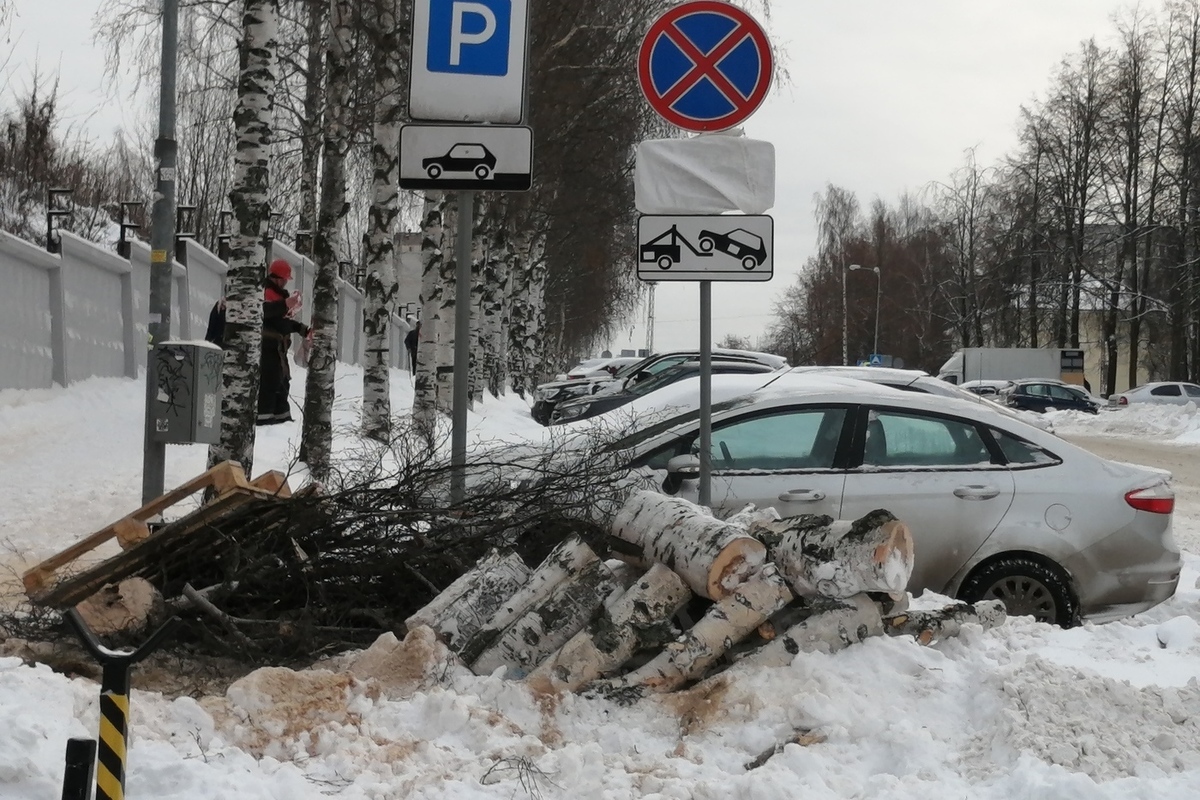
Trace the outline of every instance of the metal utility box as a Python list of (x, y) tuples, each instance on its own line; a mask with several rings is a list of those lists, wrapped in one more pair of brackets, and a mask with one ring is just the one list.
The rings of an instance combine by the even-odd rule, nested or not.
[(154, 368), (154, 395), (152, 412), (155, 440), (164, 443), (199, 443), (211, 444), (219, 442), (221, 422), (221, 378), (224, 355), (222, 348), (207, 341), (166, 341), (156, 346), (152, 353)]

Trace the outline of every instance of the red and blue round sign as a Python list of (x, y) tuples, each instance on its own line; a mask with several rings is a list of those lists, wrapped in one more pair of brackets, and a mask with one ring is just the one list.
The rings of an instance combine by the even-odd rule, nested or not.
[(653, 109), (667, 121), (683, 129), (698, 132), (720, 131), (739, 125), (760, 106), (768, 91), (773, 73), (773, 57), (767, 36), (757, 21), (744, 11), (721, 0), (693, 0), (672, 8), (653, 23), (642, 43), (639, 58), (639, 80), (642, 90)]

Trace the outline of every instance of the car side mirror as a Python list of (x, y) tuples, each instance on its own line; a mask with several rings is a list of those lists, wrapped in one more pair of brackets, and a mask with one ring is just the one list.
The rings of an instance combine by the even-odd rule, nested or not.
[(667, 462), (667, 476), (663, 484), (663, 490), (669, 494), (675, 494), (682, 486), (684, 481), (698, 479), (700, 475), (700, 458), (694, 454), (685, 454), (674, 457)]

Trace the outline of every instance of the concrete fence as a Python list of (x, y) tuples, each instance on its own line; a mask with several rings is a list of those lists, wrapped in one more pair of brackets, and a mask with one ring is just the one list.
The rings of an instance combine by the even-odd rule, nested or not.
[[(150, 272), (150, 248), (143, 242), (133, 242), (129, 260), (67, 232), (61, 232), (62, 249), (58, 255), (0, 231), (0, 389), (46, 388), (94, 377), (136, 377), (147, 358)], [(191, 239), (182, 241), (173, 269), (171, 339), (202, 339), (211, 310), (222, 294), (227, 265)], [(339, 281), (338, 359), (349, 364), (362, 364), (366, 342), (363, 330), (364, 297), (354, 286)], [(313, 262), (282, 243), (274, 243), (273, 256), (285, 258), (294, 266), (294, 285), (303, 292), (302, 320), (308, 324), (315, 271)], [(409, 328), (400, 316), (392, 315), (391, 365), (403, 369), (407, 363), (403, 339)]]

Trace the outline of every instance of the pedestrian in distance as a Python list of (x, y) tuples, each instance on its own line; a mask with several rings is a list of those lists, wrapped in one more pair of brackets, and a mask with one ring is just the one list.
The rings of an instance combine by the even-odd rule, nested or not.
[(420, 332), (421, 322), (417, 320), (410, 314), (406, 319), (410, 329), (405, 338), (405, 346), (408, 352), (410, 367), (410, 372), (415, 373), (417, 366), (417, 350)]
[(224, 347), (224, 331), (226, 320), (226, 304), (223, 297), (215, 303), (210, 312), (208, 323), (205, 335), (205, 340), (220, 347)]
[(275, 424), (291, 421), (289, 396), (290, 384), (290, 366), (288, 357), (292, 334), (308, 335), (310, 331), (308, 326), (292, 318), (300, 309), (300, 295), (289, 291), (286, 287), (292, 276), (292, 267), (285, 259), (276, 259), (270, 265), (264, 286), (263, 307), (263, 324), (257, 421), (258, 425)]

